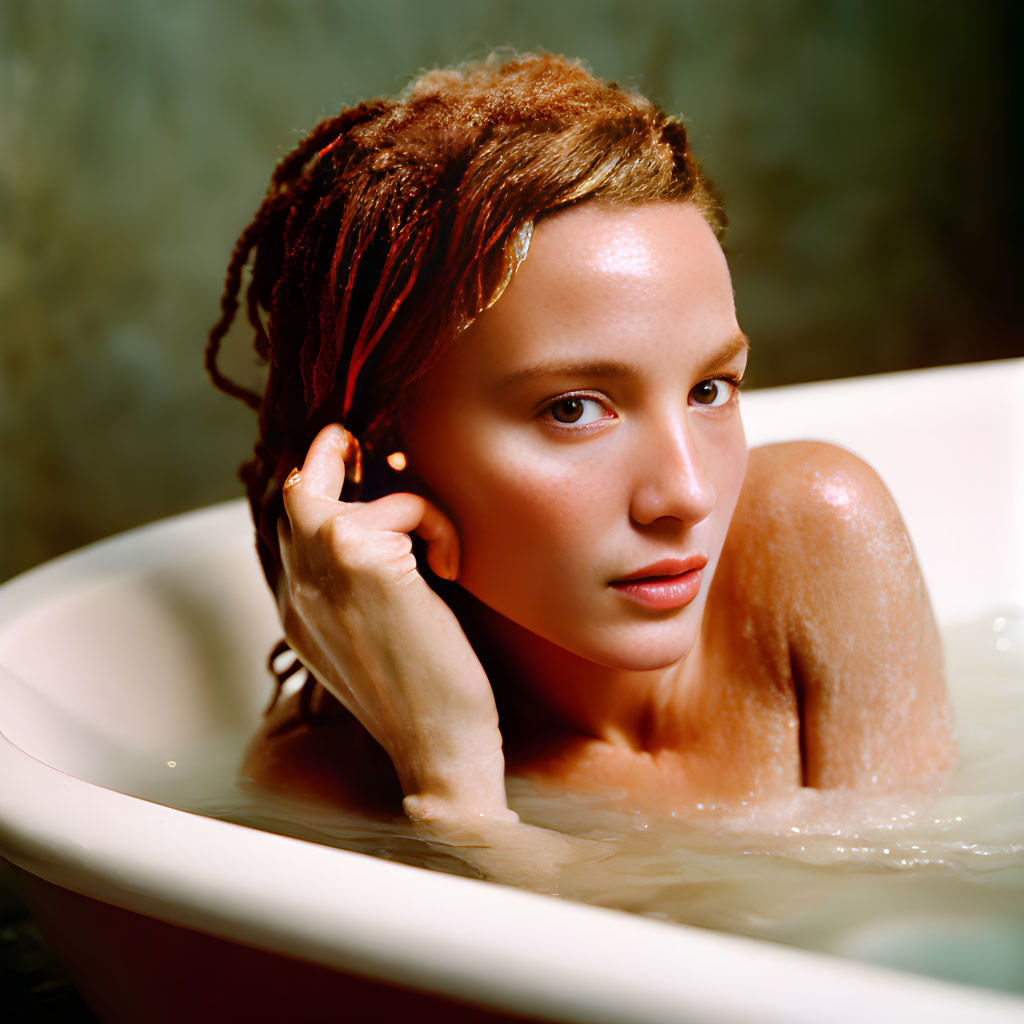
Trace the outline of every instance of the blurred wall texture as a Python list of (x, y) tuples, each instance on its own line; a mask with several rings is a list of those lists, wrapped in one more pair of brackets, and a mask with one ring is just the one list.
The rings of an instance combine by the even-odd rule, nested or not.
[[(274, 163), (317, 119), (359, 99), (398, 91), (416, 69), (486, 54), (492, 47), (539, 48), (584, 57), (600, 75), (638, 86), (691, 125), (694, 148), (723, 193), (732, 221), (727, 243), (743, 325), (756, 346), (751, 383), (765, 385), (1021, 354), (1024, 320), (1017, 288), (1021, 278), (1021, 4), (998, 0), (501, 0), (234, 0), (2, 0), (0, 24), (0, 579), (69, 548), (151, 519), (239, 494), (234, 468), (251, 448), (251, 414), (209, 388), (200, 366), (205, 333), (216, 316), (222, 276), (234, 239), (258, 204)], [(985, 395), (963, 396), (983, 414)]]

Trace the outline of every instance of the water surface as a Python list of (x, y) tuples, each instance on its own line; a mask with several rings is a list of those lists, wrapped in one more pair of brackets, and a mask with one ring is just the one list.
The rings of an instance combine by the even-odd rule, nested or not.
[[(709, 804), (703, 818), (685, 820), (622, 809), (621, 793), (605, 800), (562, 793), (510, 778), (509, 801), (524, 821), (592, 840), (599, 855), (538, 886), (558, 895), (666, 920), (741, 934), (1024, 994), (1024, 685), (1024, 614), (1003, 609), (979, 622), (945, 630), (945, 639), (960, 765), (949, 785), (931, 802), (804, 791), (791, 800), (727, 813)], [(226, 743), (230, 756), (213, 756), (207, 764), (168, 762), (142, 795), (188, 810), (254, 827), (434, 869), (478, 877), (481, 873), (458, 849), (418, 839), (404, 822), (374, 823), (350, 815), (314, 809), (256, 791), (236, 780), (237, 749)]]

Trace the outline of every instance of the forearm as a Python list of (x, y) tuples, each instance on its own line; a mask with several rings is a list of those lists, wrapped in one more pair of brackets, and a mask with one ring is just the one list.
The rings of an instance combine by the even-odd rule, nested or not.
[(458, 827), (466, 824), (517, 822), (519, 817), (507, 806), (504, 778), (504, 761), (499, 742), (496, 750), (468, 750), (463, 753), (441, 752), (433, 745), (421, 746), (414, 757), (395, 763), (404, 796), (403, 809), (409, 818), (422, 822), (448, 822)]
[[(416, 714), (400, 713), (394, 708), (384, 711), (379, 700), (376, 715), (358, 716), (366, 728), (371, 721), (378, 726), (369, 732), (390, 758), (403, 794), (403, 809), (410, 819), (443, 827), (443, 823), (459, 826), (483, 823), (518, 822), (518, 816), (508, 808), (505, 789), (504, 760), (496, 713), (492, 707), (441, 706), (444, 702), (436, 701)], [(309, 665), (311, 673), (334, 696), (349, 689), (334, 665), (321, 656), (316, 666)], [(411, 685), (422, 692), (431, 689), (423, 678)]]

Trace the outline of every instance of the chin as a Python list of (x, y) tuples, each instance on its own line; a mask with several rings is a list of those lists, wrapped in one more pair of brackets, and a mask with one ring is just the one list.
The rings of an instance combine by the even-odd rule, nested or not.
[(625, 651), (602, 651), (591, 654), (584, 652), (578, 652), (582, 657), (604, 667), (621, 671), (636, 672), (655, 671), (669, 668), (684, 660), (692, 648), (692, 643), (665, 650), (648, 649), (641, 652), (635, 650)]
[(605, 635), (595, 642), (582, 638), (575, 642), (571, 638), (547, 637), (549, 642), (561, 647), (576, 656), (606, 668), (630, 672), (656, 671), (668, 668), (684, 660), (694, 647), (696, 636), (693, 630), (673, 630), (668, 636), (662, 631), (660, 636), (648, 626), (615, 632), (620, 634)]
[[(681, 662), (693, 648), (699, 633), (703, 601), (698, 608), (690, 606), (687, 623), (676, 620), (624, 623), (620, 621), (582, 631), (552, 628), (553, 615), (515, 617), (487, 603), (480, 597), (473, 595), (473, 619), (510, 652), (531, 653), (533, 658), (557, 660), (566, 654), (612, 670), (634, 672), (663, 670)], [(577, 618), (585, 620), (588, 616), (581, 612)]]

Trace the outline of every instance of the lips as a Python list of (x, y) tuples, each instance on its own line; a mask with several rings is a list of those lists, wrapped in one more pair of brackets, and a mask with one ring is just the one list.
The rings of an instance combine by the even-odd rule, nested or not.
[(642, 606), (657, 610), (666, 610), (683, 607), (693, 601), (699, 592), (703, 579), (703, 572), (708, 560), (704, 555), (696, 555), (683, 559), (665, 559), (644, 567), (610, 582), (610, 586), (624, 597)]

